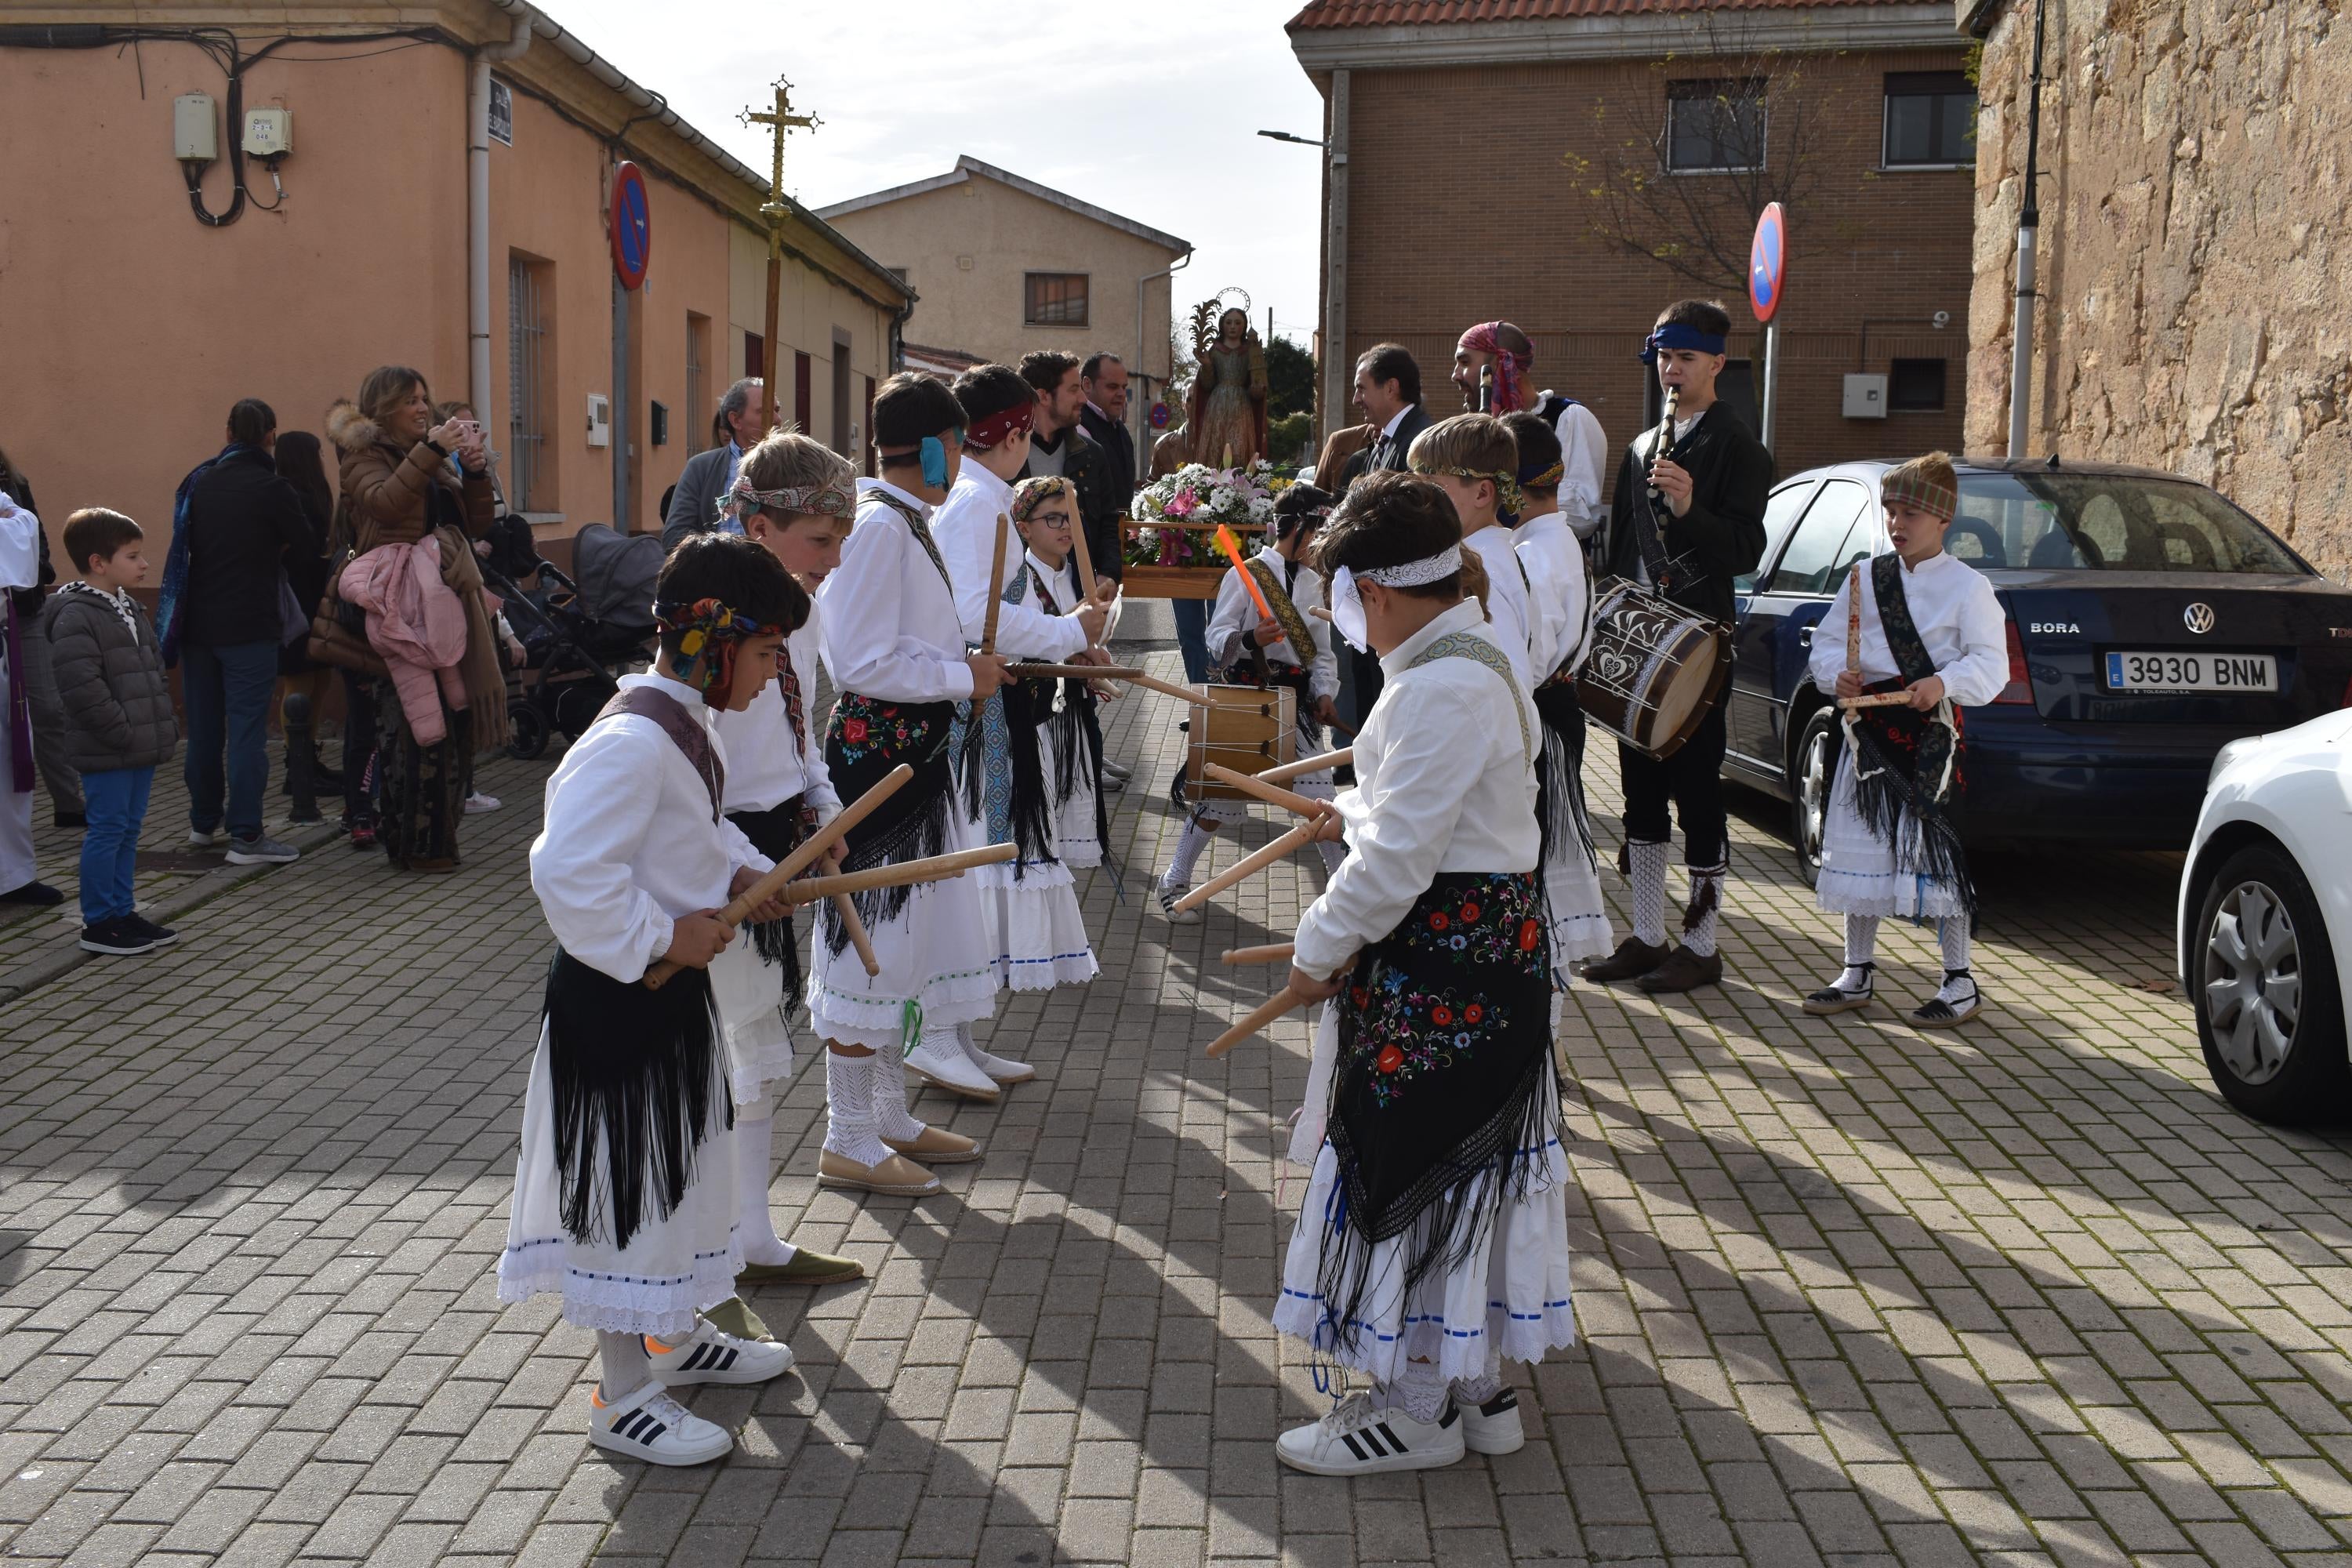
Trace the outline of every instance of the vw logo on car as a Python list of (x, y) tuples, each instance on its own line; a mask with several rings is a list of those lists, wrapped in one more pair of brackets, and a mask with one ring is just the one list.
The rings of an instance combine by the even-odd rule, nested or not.
[(2190, 633), (2200, 636), (2210, 633), (2216, 625), (2216, 615), (2210, 605), (2201, 602), (2193, 602), (2188, 605), (2183, 614), (2184, 624)]

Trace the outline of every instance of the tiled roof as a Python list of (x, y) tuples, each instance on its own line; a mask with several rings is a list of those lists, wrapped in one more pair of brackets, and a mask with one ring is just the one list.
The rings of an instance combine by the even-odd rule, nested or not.
[(1902, 0), (1312, 0), (1286, 25), (1288, 30), (1555, 19), (1728, 9), (1798, 10), (1833, 5), (1899, 4)]

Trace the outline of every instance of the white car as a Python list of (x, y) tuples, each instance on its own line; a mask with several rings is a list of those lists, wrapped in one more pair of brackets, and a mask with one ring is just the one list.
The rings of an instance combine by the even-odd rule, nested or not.
[(2352, 710), (2347, 709), (2284, 731), (2231, 742), (2216, 757), (2182, 879), (2179, 913), (2180, 976), (2192, 1004), (2207, 1068), (2226, 1100), (2264, 1122), (2294, 1123), (2340, 1117), (2352, 1103), (2352, 1042), (2347, 1042), (2344, 998), (2352, 987)]

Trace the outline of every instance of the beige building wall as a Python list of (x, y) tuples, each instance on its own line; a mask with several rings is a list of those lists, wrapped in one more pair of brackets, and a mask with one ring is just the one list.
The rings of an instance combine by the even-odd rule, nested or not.
[[(868, 458), (864, 402), (868, 381), (877, 385), (889, 374), (891, 317), (856, 292), (787, 258), (779, 289), (778, 333), (782, 342), (779, 400), (782, 416), (865, 468)], [(747, 372), (747, 339), (764, 338), (767, 243), (762, 236), (739, 228), (733, 239), (726, 375), (716, 384), (720, 389)], [(836, 334), (847, 335), (851, 388), (847, 420), (837, 424), (832, 394)], [(798, 404), (794, 354), (810, 355), (810, 399), (804, 413)]]
[[(1098, 350), (1117, 353), (1133, 372), (1149, 374), (1156, 395), (1170, 374), (1169, 279), (1160, 276), (1184, 251), (1169, 248), (986, 176), (972, 174), (958, 184), (852, 212), (836, 212), (827, 221), (884, 266), (901, 268), (919, 300), (903, 331), (911, 342), (970, 353), (988, 361), (1012, 363), (1026, 352), (1046, 348), (1084, 356)], [(1088, 274), (1089, 320), (1085, 327), (1024, 324), (1024, 276), (1032, 271)], [(1144, 279), (1142, 320), (1138, 320), (1138, 281)]]
[[(270, 402), (284, 430), (322, 431), (323, 410), (379, 363), (415, 364), (440, 399), (467, 396), (467, 54), (444, 43), (402, 48), (310, 43), (247, 68), (245, 106), (291, 110), (294, 151), (282, 165), (284, 205), (212, 228), (195, 219), (172, 146), (173, 99), (210, 93), (226, 153), (226, 86), (217, 66), (186, 43), (152, 37), (130, 48), (35, 49), (0, 46), (0, 146), (44, 151), (8, 160), (9, 217), (0, 221), (0, 308), (15, 396), (0, 420), (0, 445), (37, 486), (53, 535), (74, 509), (108, 504), (167, 537), (173, 488), (190, 468), (220, 448), (227, 408), (245, 395)], [(707, 317), (712, 339), (703, 372), (703, 416), (742, 360), (741, 331), (761, 325), (767, 244), (755, 228), (762, 189), (673, 130), (639, 119), (625, 148), (646, 173), (654, 231), (647, 286), (628, 297), (621, 328), (632, 353), (624, 446), (588, 445), (588, 396), (614, 394), (614, 273), (604, 220), (610, 155), (595, 127), (617, 130), (635, 110), (544, 37), (498, 72), (513, 86), (513, 144), (490, 143), (491, 446), (511, 458), (509, 261), (520, 256), (540, 270), (546, 485), (532, 505), (543, 546), (557, 547), (586, 521), (615, 521), (614, 458), (625, 462), (628, 522), (657, 529), (660, 495), (708, 434), (693, 427), (688, 318)], [(783, 271), (784, 339), (832, 361), (835, 327), (847, 331), (857, 420), (866, 379), (884, 374), (902, 289), (817, 224), (796, 223)], [(87, 5), (13, 11), (10, 21), (235, 26), (248, 51), (271, 37), (387, 26), (382, 7), (286, 0), (273, 6)], [(437, 25), (456, 37), (506, 38), (506, 24), (468, 0), (404, 10), (402, 25)], [(231, 183), (225, 155), (202, 182), (208, 207), (224, 211)], [(650, 444), (650, 404), (670, 407), (668, 444)], [(248, 160), (247, 189), (270, 198), (267, 171)]]
[[(2317, 26), (2308, 0), (2179, 0), (2119, 6), (2106, 0), (2048, 0), (2041, 146), (2040, 285), (2029, 425), (2031, 450), (2145, 464), (2213, 483), (2333, 576), (2352, 569), (2352, 271), (2346, 195), (2352, 174), (2352, 48)], [(2031, 0), (1960, 0), (1962, 24), (1989, 25), (1982, 61), (1968, 422), (1969, 450), (2005, 450), (2010, 418), (2015, 236), (2021, 198), (2033, 15)]]

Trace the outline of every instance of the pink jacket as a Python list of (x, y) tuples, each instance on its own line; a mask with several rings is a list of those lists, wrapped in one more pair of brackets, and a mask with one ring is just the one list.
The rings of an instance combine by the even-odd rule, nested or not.
[(420, 542), (383, 544), (346, 564), (340, 580), (340, 596), (365, 610), (367, 639), (386, 662), (412, 732), (420, 745), (437, 745), (447, 734), (442, 701), (454, 710), (466, 710), (468, 697), (458, 668), (468, 647), (466, 613), (457, 594), (443, 582), (437, 537), (428, 533)]

